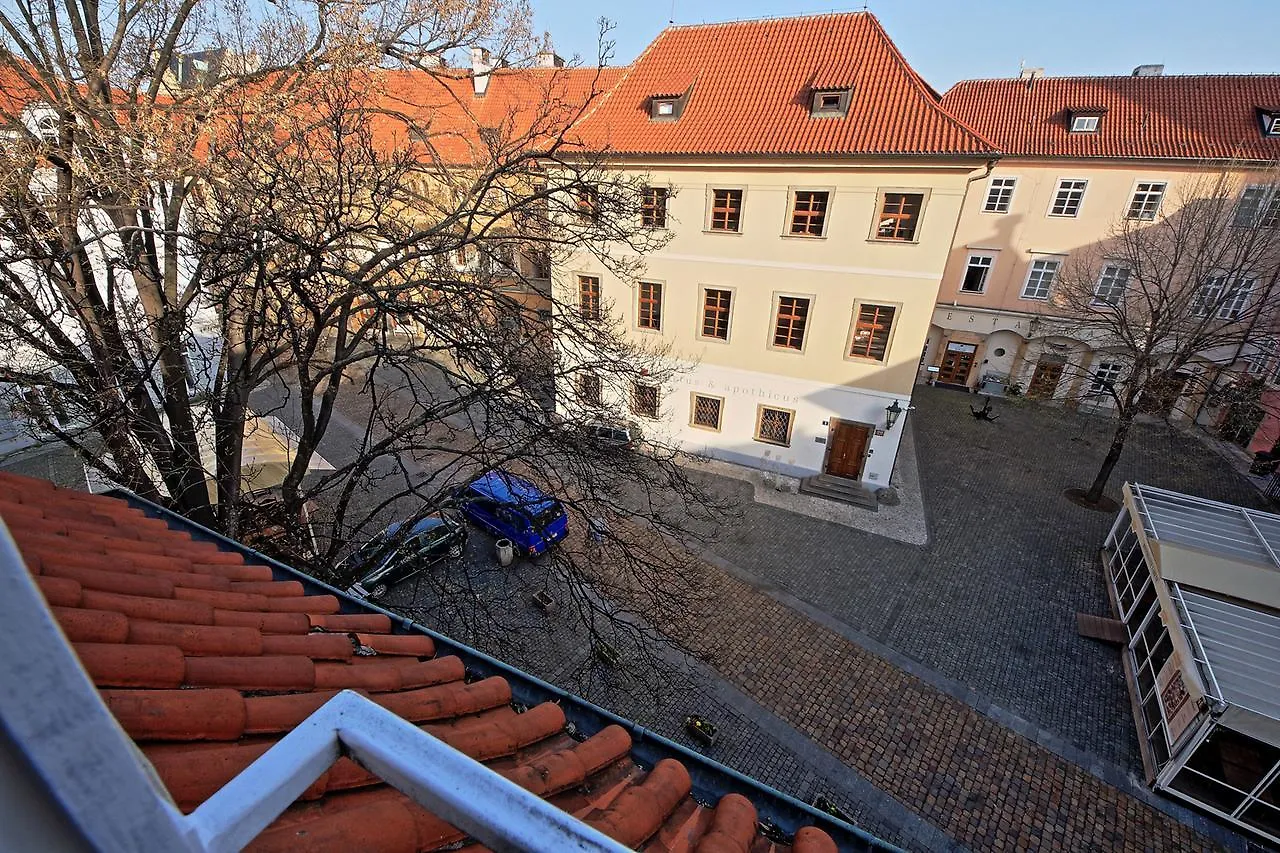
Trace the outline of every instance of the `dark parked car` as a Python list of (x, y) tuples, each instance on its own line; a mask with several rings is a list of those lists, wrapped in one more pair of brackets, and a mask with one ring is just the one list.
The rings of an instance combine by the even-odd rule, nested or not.
[(456, 505), (470, 520), (499, 537), (510, 539), (518, 553), (533, 556), (544, 552), (567, 534), (567, 518), (560, 502), (544, 493), (527, 480), (503, 471), (492, 471), (478, 477), (455, 492)]
[(343, 569), (361, 573), (360, 579), (348, 589), (348, 593), (363, 598), (376, 599), (384, 596), (390, 587), (445, 559), (456, 558), (462, 555), (467, 537), (467, 529), (460, 519), (443, 513), (419, 520), (406, 535), (402, 532), (403, 522), (394, 523), (346, 558), (341, 565)]
[(602, 444), (628, 448), (632, 448), (639, 444), (642, 439), (642, 431), (639, 425), (634, 422), (621, 423), (600, 421), (593, 421), (586, 424), (584, 428), (589, 436)]

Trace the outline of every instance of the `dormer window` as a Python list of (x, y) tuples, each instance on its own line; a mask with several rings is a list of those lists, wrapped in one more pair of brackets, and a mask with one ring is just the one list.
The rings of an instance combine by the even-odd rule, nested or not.
[(682, 93), (662, 94), (650, 95), (649, 104), (650, 119), (654, 121), (676, 121), (680, 117), (687, 102), (690, 89)]
[(812, 92), (811, 117), (844, 117), (848, 112), (851, 96), (851, 88), (836, 88), (834, 89), (816, 89)]
[(1262, 132), (1264, 136), (1271, 137), (1280, 137), (1280, 107), (1275, 108), (1258, 108), (1258, 114), (1260, 119)]
[(1098, 131), (1104, 110), (1100, 109), (1077, 109), (1069, 111), (1070, 123), (1070, 133), (1093, 133)]

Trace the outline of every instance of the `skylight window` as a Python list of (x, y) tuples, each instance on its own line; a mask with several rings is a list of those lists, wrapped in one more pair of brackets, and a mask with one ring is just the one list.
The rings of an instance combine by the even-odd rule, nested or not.
[(851, 98), (851, 89), (847, 88), (837, 89), (817, 89), (813, 91), (811, 105), (811, 117), (842, 117), (847, 115)]

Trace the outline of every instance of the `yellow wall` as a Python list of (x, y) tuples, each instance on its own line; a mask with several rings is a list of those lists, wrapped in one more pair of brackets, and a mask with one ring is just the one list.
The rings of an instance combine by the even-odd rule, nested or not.
[[(1016, 177), (1017, 183), (1008, 214), (983, 213), (989, 181), (976, 182), (966, 201), (939, 294), (939, 305), (955, 305), (1028, 312), (1048, 312), (1047, 301), (1020, 298), (1032, 260), (1041, 256), (1066, 255), (1105, 239), (1128, 209), (1137, 182), (1167, 181), (1162, 213), (1169, 213), (1202, 181), (1214, 181), (1222, 173), (1220, 168), (1155, 162), (1092, 163), (1084, 161), (1044, 161), (1002, 159), (991, 177)], [(1079, 215), (1075, 218), (1047, 216), (1059, 179), (1087, 179), (1088, 183)], [(960, 291), (969, 252), (982, 249), (998, 249), (983, 295)], [(1249, 182), (1244, 174), (1234, 176), (1241, 184)]]
[[(634, 165), (630, 169), (648, 171), (650, 185), (674, 188), (667, 212), (672, 241), (648, 258), (644, 279), (664, 282), (663, 336), (682, 360), (881, 391), (909, 394), (937, 295), (937, 286), (947, 257), (966, 182), (982, 165), (974, 161), (939, 166), (796, 165), (780, 166)], [(855, 305), (857, 300), (899, 306), (889, 352), (884, 364), (846, 359)], [(927, 196), (915, 243), (898, 243), (872, 240), (880, 189), (923, 190)], [(609, 276), (595, 259), (580, 257), (557, 267), (557, 284), (572, 302), (579, 272), (601, 276), (604, 303), (623, 316), (635, 335), (654, 334), (636, 330), (635, 286)], [(804, 352), (771, 350), (775, 293), (812, 296)], [(790, 189), (830, 189), (825, 237), (789, 237)], [(734, 290), (730, 340), (726, 343), (698, 338), (704, 285)], [(709, 187), (744, 187), (742, 233), (706, 232)]]

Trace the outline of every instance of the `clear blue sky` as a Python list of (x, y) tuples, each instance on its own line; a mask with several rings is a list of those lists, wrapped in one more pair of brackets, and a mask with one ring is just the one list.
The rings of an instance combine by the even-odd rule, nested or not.
[[(1167, 73), (1280, 73), (1280, 56), (1275, 49), (1276, 34), (1280, 31), (1280, 0), (1216, 0), (1194, 3), (1189, 0), (940, 0), (869, 0), (868, 5), (916, 70), (941, 92), (959, 79), (1016, 76), (1021, 60), (1029, 66), (1043, 66), (1049, 75), (1126, 74), (1141, 63), (1164, 63)], [(603, 15), (615, 22), (615, 64), (629, 63), (672, 18), (672, 0), (593, 2), (581, 0), (533, 0), (537, 31), (550, 30), (558, 52), (567, 57), (579, 53), (585, 62), (593, 63), (596, 55), (596, 20)], [(849, 5), (797, 0), (675, 0), (674, 20), (678, 24), (862, 9), (860, 2)]]

